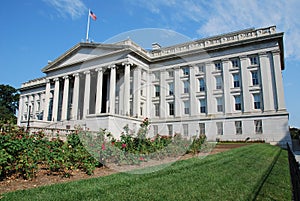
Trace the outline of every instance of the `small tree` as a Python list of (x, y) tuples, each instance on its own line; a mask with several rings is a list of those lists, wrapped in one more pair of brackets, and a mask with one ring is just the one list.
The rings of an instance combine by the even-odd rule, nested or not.
[(0, 119), (5, 121), (9, 120), (13, 120), (16, 124), (16, 119), (17, 119), (15, 115), (18, 108), (19, 96), (20, 95), (18, 90), (13, 87), (9, 85), (5, 85), (1, 84), (0, 87)]

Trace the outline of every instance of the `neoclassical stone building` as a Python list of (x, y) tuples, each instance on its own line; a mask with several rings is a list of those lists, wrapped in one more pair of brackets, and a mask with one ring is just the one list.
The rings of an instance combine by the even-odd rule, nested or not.
[(113, 44), (91, 43), (79, 43), (42, 69), (46, 76), (22, 84), (19, 111), (18, 124), (26, 126), (29, 121), (30, 127), (64, 128), (70, 129), (77, 125), (97, 131), (101, 128), (105, 128), (112, 132), (116, 137), (120, 135), (124, 126), (128, 124), (130, 129), (137, 130), (141, 122), (145, 117), (149, 118), (151, 123), (149, 134), (173, 135), (178, 132), (187, 137), (203, 134), (207, 135), (209, 140), (246, 140), (264, 140), (271, 143), (285, 143), (289, 141), (288, 124), (288, 113), (285, 105), (282, 76), (281, 72), (284, 68), (283, 33), (276, 33), (276, 26), (257, 29), (249, 29), (208, 38), (193, 41), (168, 47), (161, 47), (158, 43), (153, 44), (152, 50), (146, 50), (129, 39)]

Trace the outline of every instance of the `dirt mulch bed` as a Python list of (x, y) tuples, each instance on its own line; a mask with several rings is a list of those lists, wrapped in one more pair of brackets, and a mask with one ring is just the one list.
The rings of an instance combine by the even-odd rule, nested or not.
[[(115, 173), (120, 172), (119, 169), (112, 166), (111, 168), (103, 167), (94, 169), (94, 175), (88, 175), (81, 171), (73, 171), (71, 178), (65, 178), (60, 175), (48, 175), (46, 171), (39, 171), (36, 177), (30, 180), (25, 180), (21, 178), (16, 178), (12, 177), (4, 180), (5, 181), (0, 181), (0, 194), (7, 192), (18, 190), (22, 190), (48, 185), (59, 183), (66, 182), (74, 181), (84, 179), (95, 178), (109, 175)], [(122, 170), (130, 170), (158, 165), (162, 164), (175, 162), (177, 160), (183, 160), (195, 157), (201, 156), (205, 156), (222, 152), (235, 148), (250, 144), (232, 143), (234, 144), (217, 144), (214, 149), (209, 152), (205, 153), (200, 153), (196, 155), (188, 154), (178, 158), (166, 158), (162, 160), (156, 160), (145, 162), (138, 166), (122, 166)]]

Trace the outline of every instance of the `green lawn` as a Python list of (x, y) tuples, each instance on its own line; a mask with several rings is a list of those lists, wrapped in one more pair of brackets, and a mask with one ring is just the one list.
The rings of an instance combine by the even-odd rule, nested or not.
[(131, 200), (135, 201), (140, 200), (257, 200), (291, 200), (291, 196), (288, 165), (287, 158), (287, 152), (278, 147), (265, 144), (255, 144), (238, 148), (219, 154), (209, 156), (204, 159), (195, 158), (177, 162), (160, 171), (147, 174), (135, 174), (121, 173), (99, 178), (78, 181), (42, 187), (29, 190), (18, 191), (4, 194), (2, 200), (91, 200)]

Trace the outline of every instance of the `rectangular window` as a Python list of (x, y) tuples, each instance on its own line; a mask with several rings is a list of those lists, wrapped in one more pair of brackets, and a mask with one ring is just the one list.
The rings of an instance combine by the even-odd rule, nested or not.
[(216, 62), (215, 65), (215, 70), (218, 71), (222, 70), (222, 63), (220, 62)]
[(202, 135), (205, 135), (205, 123), (199, 123), (199, 127), (200, 133), (198, 134)]
[(206, 113), (206, 100), (204, 99), (200, 99), (200, 113)]
[(173, 125), (169, 124), (168, 126), (167, 124), (168, 130), (168, 135), (171, 136), (173, 135)]
[(141, 83), (140, 95), (143, 96), (143, 91), (144, 85), (145, 84)]
[(223, 98), (219, 97), (220, 98), (216, 98), (217, 102), (217, 112), (223, 112)]
[(159, 103), (156, 103), (154, 104), (155, 108), (155, 116), (160, 116), (160, 112)]
[(158, 126), (157, 125), (153, 125), (154, 135), (157, 135), (158, 133)]
[(205, 83), (204, 78), (200, 78), (199, 81), (199, 90), (200, 92), (205, 91)]
[(174, 115), (174, 102), (170, 102), (169, 105), (169, 115)]
[(236, 134), (242, 134), (242, 121), (235, 121)]
[(159, 80), (160, 78), (160, 73), (161, 72), (157, 71), (153, 73), (155, 78), (155, 80)]
[(160, 86), (159, 85), (155, 85), (155, 97), (159, 97), (160, 95)]
[(234, 68), (238, 68), (240, 66), (239, 59), (232, 59), (231, 61), (233, 69)]
[(252, 85), (255, 86), (255, 85), (259, 85), (259, 78), (258, 71), (251, 71), (252, 79)]
[(168, 71), (169, 78), (173, 78), (174, 76), (174, 71), (172, 70), (170, 71)]
[(188, 124), (183, 124), (183, 132), (184, 136), (188, 136)]
[(173, 95), (174, 93), (174, 83), (172, 82), (168, 84), (169, 86), (169, 95)]
[(242, 108), (241, 103), (241, 96), (239, 95), (235, 96), (234, 95), (235, 101), (235, 110), (238, 111), (242, 109), (241, 106)]
[(262, 124), (262, 120), (254, 120), (255, 130), (256, 134), (262, 134), (263, 132)]
[(221, 76), (217, 76), (215, 77), (216, 81), (216, 87), (217, 91), (218, 89), (222, 89), (223, 87), (222, 81), (222, 77)]
[(260, 94), (253, 94), (254, 104), (254, 109), (261, 109), (261, 98)]
[(185, 80), (187, 81), (184, 81), (184, 93), (189, 93), (189, 81)]
[(216, 122), (217, 130), (217, 135), (223, 135), (223, 122)]
[(184, 114), (189, 114), (190, 112), (190, 105), (189, 101), (184, 101)]
[(199, 73), (204, 73), (205, 71), (205, 66), (204, 65), (200, 65), (199, 67), (198, 65), (198, 69)]
[(236, 74), (233, 74), (233, 82), (234, 88), (236, 88), (240, 87), (240, 77), (238, 73), (234, 73)]
[(251, 56), (250, 59), (250, 64), (253, 65), (257, 65), (258, 63), (258, 57), (256, 56)]
[(183, 67), (182, 69), (184, 77), (185, 76), (189, 75), (190, 71), (189, 67)]

